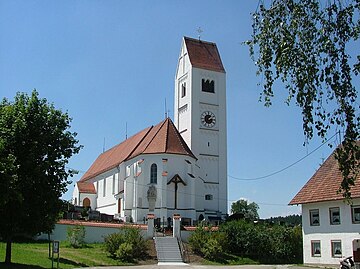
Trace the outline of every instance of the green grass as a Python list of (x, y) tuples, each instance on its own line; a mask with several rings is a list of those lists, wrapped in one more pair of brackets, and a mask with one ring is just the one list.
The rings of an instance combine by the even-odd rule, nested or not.
[[(5, 267), (4, 263), (5, 257), (6, 244), (0, 241), (0, 268), (24, 268), (28, 269), (47, 268), (51, 268), (52, 264), (52, 260), (48, 256), (48, 242), (23, 243), (12, 243), (12, 261), (13, 265), (10, 267)], [(77, 249), (72, 248), (65, 242), (60, 242), (59, 268), (70, 268), (96, 266), (105, 266), (127, 265), (126, 264), (108, 257), (106, 252), (102, 249), (102, 244), (87, 244), (85, 248)], [(57, 265), (54, 260), (54, 268)]]

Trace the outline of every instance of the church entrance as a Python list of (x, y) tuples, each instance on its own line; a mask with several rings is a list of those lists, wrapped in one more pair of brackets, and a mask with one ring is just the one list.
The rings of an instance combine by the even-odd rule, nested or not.
[(83, 202), (83, 206), (86, 207), (90, 207), (91, 203), (89, 198), (84, 198)]
[(355, 263), (360, 265), (360, 239), (357, 239), (353, 240), (353, 258)]

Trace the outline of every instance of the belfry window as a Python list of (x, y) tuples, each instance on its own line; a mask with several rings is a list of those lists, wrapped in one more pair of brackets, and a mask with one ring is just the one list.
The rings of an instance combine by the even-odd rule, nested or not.
[(205, 200), (213, 200), (213, 195), (209, 194), (206, 194), (205, 196)]
[(155, 184), (157, 184), (157, 166), (155, 163), (151, 165), (150, 174), (150, 183)]
[(186, 82), (185, 82), (181, 84), (181, 96), (182, 98), (186, 96)]
[(214, 93), (215, 91), (215, 89), (214, 80), (204, 79), (202, 79), (202, 90), (203, 92)]

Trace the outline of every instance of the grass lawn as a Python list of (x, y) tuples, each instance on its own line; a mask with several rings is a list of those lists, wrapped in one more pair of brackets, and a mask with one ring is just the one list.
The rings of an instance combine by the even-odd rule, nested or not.
[[(68, 246), (66, 242), (60, 242), (59, 268), (70, 268), (94, 266), (102, 266), (109, 265), (107, 266), (127, 265), (123, 263), (112, 259), (108, 257), (106, 252), (102, 248), (102, 244), (89, 244), (85, 247), (80, 249), (75, 249)], [(52, 260), (48, 256), (48, 242), (36, 242), (34, 243), (12, 243), (12, 260), (13, 266), (7, 268), (25, 268), (29, 269), (44, 268), (51, 268), (52, 264)], [(6, 245), (4, 242), (0, 242), (0, 268), (6, 268), (4, 264)], [(56, 268), (57, 263), (54, 263), (54, 268)]]

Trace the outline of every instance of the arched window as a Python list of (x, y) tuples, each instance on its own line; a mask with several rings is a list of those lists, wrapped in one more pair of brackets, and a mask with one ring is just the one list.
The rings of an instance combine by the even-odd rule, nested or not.
[(150, 178), (150, 183), (157, 184), (157, 166), (155, 163), (151, 165)]

